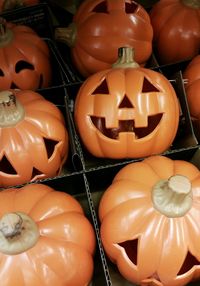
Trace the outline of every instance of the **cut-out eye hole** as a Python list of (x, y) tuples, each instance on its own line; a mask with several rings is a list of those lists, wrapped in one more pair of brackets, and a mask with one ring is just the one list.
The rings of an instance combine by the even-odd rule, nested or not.
[(131, 102), (127, 96), (126, 94), (123, 98), (122, 102), (120, 103), (119, 108), (134, 108), (134, 107)]
[(96, 13), (108, 13), (107, 8), (106, 1), (103, 1), (96, 6), (95, 7), (92, 11)]
[(19, 87), (13, 82), (12, 81), (10, 88), (13, 89), (19, 89)]
[(118, 244), (122, 247), (123, 247), (129, 259), (130, 259), (133, 264), (137, 265), (137, 253), (138, 243), (138, 239), (133, 239), (135, 240), (131, 240), (125, 241), (121, 243)]
[(0, 69), (0, 76), (4, 76), (4, 71), (3, 73), (2, 69)]
[(53, 154), (54, 153), (55, 147), (59, 142), (60, 141), (53, 140), (51, 139), (43, 138), (44, 140), (44, 145), (45, 143), (47, 154), (49, 160)]
[(37, 168), (33, 167), (32, 172), (31, 180), (33, 180), (36, 176), (43, 175), (43, 173), (39, 170)]
[(23, 70), (25, 69), (34, 70), (34, 66), (31, 64), (25, 61), (21, 60), (22, 61), (18, 61), (16, 64), (15, 68), (15, 72), (18, 73)]
[(150, 92), (160, 92), (160, 90), (159, 90), (150, 82), (144, 77), (143, 85), (142, 90), (143, 93)]
[(104, 79), (100, 85), (94, 90), (93, 94), (109, 94), (108, 86), (106, 80)]
[(13, 175), (17, 175), (17, 172), (16, 171), (5, 155), (4, 155), (0, 161), (0, 171), (5, 173), (8, 174)]
[(177, 275), (182, 275), (189, 271), (193, 266), (198, 265), (200, 264), (200, 262), (189, 252), (188, 252), (183, 264)]
[(132, 3), (125, 3), (125, 11), (127, 14), (131, 14), (135, 13), (136, 9), (137, 9), (138, 5), (132, 1), (130, 2)]

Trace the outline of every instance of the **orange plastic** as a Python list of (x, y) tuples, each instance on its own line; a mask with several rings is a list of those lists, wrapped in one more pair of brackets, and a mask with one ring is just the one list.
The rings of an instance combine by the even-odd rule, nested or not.
[(119, 55), (119, 59), (112, 69), (108, 69), (97, 73), (87, 78), (80, 88), (76, 98), (74, 111), (75, 121), (78, 131), (83, 142), (88, 151), (93, 155), (97, 157), (114, 158), (136, 158), (161, 153), (168, 149), (174, 140), (177, 131), (179, 120), (179, 113), (178, 100), (175, 92), (170, 82), (161, 73), (145, 68), (139, 67), (132, 58), (132, 48), (121, 48), (122, 55)]
[(34, 90), (41, 88), (48, 87), (51, 82), (52, 73), (51, 68), (51, 62), (49, 49), (47, 43), (33, 31), (30, 27), (22, 25), (17, 25), (13, 23), (9, 22), (6, 23), (5, 19), (0, 18), (0, 89), (3, 90), (13, 88), (17, 88), (25, 90), (27, 89)]
[(153, 30), (151, 25), (149, 16), (143, 7), (136, 2), (131, 0), (87, 0), (82, 2), (75, 14), (73, 22), (68, 28), (58, 29), (56, 31), (56, 37), (67, 42), (71, 49), (73, 63), (81, 74), (86, 77), (98, 71), (110, 68), (113, 62), (117, 61), (118, 52), (118, 48), (122, 46), (129, 46), (135, 48), (135, 57), (137, 62), (142, 65), (150, 58), (152, 51)]
[(35, 5), (39, 3), (39, 0), (0, 0), (0, 12), (4, 12), (8, 10), (12, 10), (17, 8), (29, 6)]
[(199, 95), (200, 85), (200, 55), (198, 55), (192, 59), (187, 66), (183, 73), (183, 77), (185, 81), (185, 87), (188, 103), (190, 110), (191, 116), (195, 118), (196, 119), (200, 120), (200, 99)]
[[(6, 214), (15, 214), (27, 216), (35, 223), (39, 233), (35, 245), (26, 250), (14, 255), (11, 253), (7, 255), (0, 251), (0, 259), (2, 263), (0, 270), (0, 275), (1, 285), (6, 286), (37, 286), (51, 285), (62, 286), (84, 286), (88, 285), (92, 278), (93, 272), (93, 256), (96, 244), (95, 235), (92, 225), (84, 214), (83, 210), (79, 202), (69, 194), (57, 191), (47, 186), (40, 184), (31, 184), (19, 189), (14, 188), (5, 190), (0, 193), (0, 224), (2, 227), (2, 216)], [(17, 232), (18, 235), (14, 235), (13, 239), (7, 235), (7, 238), (3, 235), (6, 231), (5, 227), (0, 233), (0, 246), (4, 245), (10, 252), (18, 246), (17, 243), (20, 241), (19, 247), (26, 247), (26, 243), (29, 242), (28, 238), (30, 230), (34, 236), (34, 230), (30, 224), (26, 227), (26, 221), (22, 221), (23, 228), (21, 232)]]
[(100, 232), (103, 245), (106, 252), (111, 261), (116, 264), (122, 275), (129, 281), (138, 285), (147, 286), (180, 286), (185, 285), (191, 281), (200, 278), (200, 255), (199, 246), (200, 228), (199, 224), (200, 210), (199, 189), (200, 191), (200, 172), (192, 163), (181, 160), (175, 160), (162, 156), (151, 156), (142, 161), (129, 164), (122, 168), (116, 175), (112, 183), (105, 191), (102, 196), (99, 206), (99, 216), (101, 223), (101, 227)]
[(154, 34), (154, 45), (155, 45), (158, 57), (160, 63), (164, 64), (171, 63), (184, 60), (189, 59), (195, 56), (199, 53), (200, 45), (200, 4), (199, 0), (160, 0), (155, 4), (150, 12), (151, 23), (152, 23)]
[(69, 145), (68, 138), (68, 134), (61, 111), (51, 102), (44, 99), (40, 94), (33, 91), (23, 91), (12, 90), (0, 92), (0, 179), (0, 186), (3, 187), (21, 184), (31, 181), (55, 176), (59, 174), (68, 156)]

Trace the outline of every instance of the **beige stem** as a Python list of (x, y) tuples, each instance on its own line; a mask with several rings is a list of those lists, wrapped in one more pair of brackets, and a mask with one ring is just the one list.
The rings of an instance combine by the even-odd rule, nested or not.
[(0, 91), (0, 127), (9, 127), (15, 125), (24, 118), (24, 109), (20, 102), (16, 99), (15, 95), (10, 91)]
[(198, 9), (200, 8), (200, 1), (198, 0), (181, 0), (182, 3), (184, 3), (182, 4), (191, 8)]
[(77, 31), (76, 26), (74, 23), (72, 23), (67, 27), (61, 27), (55, 28), (55, 39), (58, 41), (63, 42), (69, 46), (69, 47), (73, 47), (75, 45), (76, 35)]
[(24, 252), (29, 249), (33, 247), (37, 242), (39, 238), (39, 231), (37, 226), (33, 219), (31, 218), (26, 214), (18, 212), (14, 213), (8, 213), (4, 215), (3, 216), (0, 220), (0, 251), (5, 254), (15, 255)]
[(184, 215), (184, 214), (188, 212), (192, 205), (192, 190), (191, 183), (188, 178), (182, 175), (175, 175), (166, 180), (162, 180), (157, 183), (153, 188), (152, 191), (152, 199), (154, 207), (160, 212), (168, 217), (180, 217)]
[(120, 47), (118, 50), (118, 60), (112, 66), (112, 68), (136, 68), (140, 66), (135, 62), (134, 57), (134, 49), (131, 47)]

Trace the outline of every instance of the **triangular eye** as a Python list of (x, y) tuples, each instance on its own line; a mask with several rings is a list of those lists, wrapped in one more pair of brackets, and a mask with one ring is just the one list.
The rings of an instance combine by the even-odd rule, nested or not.
[(32, 172), (31, 180), (35, 178), (36, 176), (43, 175), (43, 173), (37, 169), (38, 168), (33, 167)]
[(131, 240), (125, 241), (121, 243), (118, 244), (122, 247), (123, 247), (127, 255), (133, 264), (137, 265), (137, 253), (138, 243), (138, 239), (133, 239), (135, 240)]
[(200, 263), (189, 251), (188, 251), (187, 255), (184, 261), (182, 266), (177, 275), (182, 275), (189, 271), (193, 266), (198, 265), (199, 267)]
[(160, 92), (152, 83), (148, 81), (149, 80), (144, 77), (143, 85), (142, 90), (143, 93), (150, 92)]
[(122, 102), (120, 103), (119, 108), (134, 108), (134, 107), (131, 102), (127, 96), (126, 94), (123, 98)]
[(19, 89), (19, 87), (13, 82), (12, 81), (10, 88), (13, 89)]
[(102, 1), (102, 2), (95, 6), (95, 7), (92, 11), (96, 13), (108, 13), (107, 8), (106, 1)]
[(2, 69), (0, 69), (0, 76), (4, 76), (4, 71), (3, 73)]
[(50, 159), (54, 152), (55, 148), (55, 146), (60, 142), (58, 141), (46, 138), (43, 138), (45, 146), (46, 146), (46, 148), (48, 159)]
[(31, 64), (25, 61), (21, 60), (22, 61), (18, 61), (16, 64), (15, 69), (16, 73), (19, 73), (20, 71), (25, 69), (34, 70), (34, 66)]
[(138, 5), (132, 1), (130, 2), (132, 3), (125, 3), (125, 11), (127, 14), (131, 14), (135, 13), (136, 9), (137, 9)]
[(16, 171), (5, 155), (4, 155), (0, 161), (0, 171), (5, 173), (8, 174), (13, 175), (17, 175), (17, 172)]
[(108, 86), (106, 80), (104, 79), (98, 87), (94, 90), (93, 94), (109, 94)]

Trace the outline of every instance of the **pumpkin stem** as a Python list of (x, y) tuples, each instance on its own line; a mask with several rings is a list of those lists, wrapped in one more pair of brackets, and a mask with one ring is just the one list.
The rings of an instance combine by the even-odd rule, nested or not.
[(187, 6), (191, 8), (197, 9), (200, 8), (200, 1), (198, 0), (181, 0), (183, 4), (183, 5)]
[(16, 98), (14, 94), (10, 91), (1, 91), (0, 94), (0, 127), (9, 127), (15, 125), (24, 118), (24, 108)]
[(73, 47), (75, 43), (77, 30), (75, 23), (71, 23), (68, 27), (61, 27), (55, 28), (55, 40), (62, 42), (63, 42), (69, 46), (69, 47)]
[(120, 47), (118, 50), (118, 59), (112, 66), (112, 68), (135, 68), (139, 67), (139, 64), (135, 62), (134, 57), (134, 49), (131, 47)]
[(35, 245), (38, 240), (39, 237), (39, 233), (38, 228), (35, 222), (27, 215), (23, 213), (17, 212), (15, 213), (8, 213), (4, 214), (0, 220), (0, 251), (5, 254), (10, 254), (12, 255), (21, 253), (29, 249)]
[(5, 19), (1, 17), (0, 18), (0, 47), (1, 47), (5, 46), (9, 44), (13, 38), (13, 34), (12, 30), (7, 28), (7, 24)]
[(182, 175), (175, 175), (166, 180), (162, 180), (157, 183), (153, 188), (152, 193), (152, 200), (155, 208), (160, 212), (168, 217), (180, 217), (184, 215), (191, 208), (192, 204), (192, 198), (191, 183), (188, 178)]

